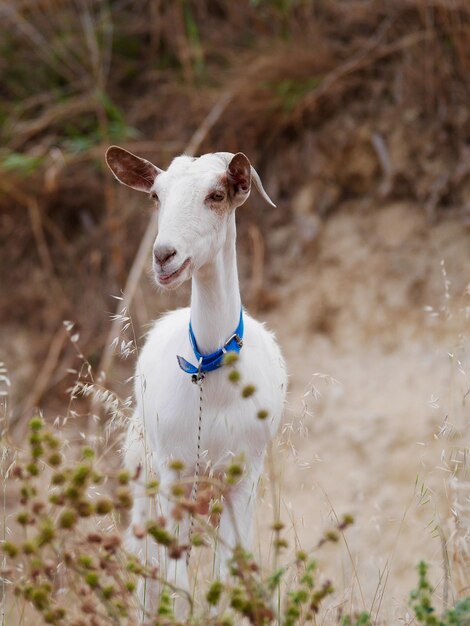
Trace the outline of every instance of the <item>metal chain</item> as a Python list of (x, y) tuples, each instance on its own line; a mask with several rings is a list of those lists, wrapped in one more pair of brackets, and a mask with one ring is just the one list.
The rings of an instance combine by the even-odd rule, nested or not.
[[(200, 373), (194, 382), (199, 386), (199, 405), (198, 422), (197, 445), (197, 452), (194, 477), (194, 480), (191, 493), (191, 501), (196, 502), (198, 493), (200, 469), (201, 438), (202, 420), (203, 389), (204, 375)], [(194, 524), (194, 512), (191, 517), (189, 532), (188, 537), (189, 541), (189, 545), (186, 557), (186, 565), (188, 567), (190, 558), (192, 545), (191, 544), (191, 540)]]

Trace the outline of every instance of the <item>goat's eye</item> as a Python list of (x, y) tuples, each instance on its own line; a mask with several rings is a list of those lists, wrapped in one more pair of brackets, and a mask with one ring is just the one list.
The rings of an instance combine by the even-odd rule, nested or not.
[(154, 191), (153, 190), (150, 194), (151, 199), (156, 202), (158, 202), (159, 199), (157, 193)]
[(224, 200), (225, 198), (225, 194), (221, 192), (212, 192), (214, 193), (210, 194), (209, 198), (211, 201), (220, 202)]

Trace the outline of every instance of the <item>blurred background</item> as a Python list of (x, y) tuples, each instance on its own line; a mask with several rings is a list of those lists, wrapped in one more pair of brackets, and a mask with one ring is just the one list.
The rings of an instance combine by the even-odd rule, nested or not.
[[(85, 359), (98, 379), (124, 399), (131, 394), (134, 335), (139, 346), (151, 320), (166, 310), (188, 304), (189, 285), (174, 294), (157, 294), (150, 276), (150, 244), (154, 230), (150, 201), (118, 185), (104, 165), (105, 148), (116, 143), (165, 168), (176, 154), (226, 151), (247, 153), (278, 208), (267, 207), (255, 192), (238, 214), (238, 247), (243, 301), (247, 308), (276, 332), (289, 365), (290, 390), (284, 425), (275, 452), (280, 508), (294, 546), (312, 547), (327, 524), (345, 512), (357, 519), (340, 551), (326, 551), (320, 559), (326, 575), (335, 579), (338, 590), (325, 623), (344, 605), (370, 610), (393, 623), (408, 622), (408, 593), (416, 578), (414, 567), (422, 557), (429, 561), (439, 603), (444, 605), (469, 592), (470, 487), (467, 461), (469, 444), (470, 180), (470, 4), (465, 0), (140, 0), (0, 0), (0, 357), (11, 381), (5, 413), (11, 439), (21, 445), (26, 421), (38, 407), (50, 421), (68, 411), (70, 390)], [(89, 398), (76, 398), (72, 428), (92, 438), (103, 426), (89, 420)], [(259, 497), (259, 551), (270, 545), (267, 486)], [(125, 307), (133, 326), (110, 319)], [(109, 348), (118, 335), (117, 350)]]

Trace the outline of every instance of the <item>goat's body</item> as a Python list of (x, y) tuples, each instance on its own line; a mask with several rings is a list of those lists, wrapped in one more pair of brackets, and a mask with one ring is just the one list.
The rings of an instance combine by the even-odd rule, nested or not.
[[(202, 409), (200, 451), (200, 473), (219, 473), (238, 455), (243, 456), (244, 474), (224, 495), (227, 501), (221, 514), (214, 566), (216, 576), (228, 574), (227, 562), (238, 542), (250, 550), (256, 491), (267, 446), (279, 427), (286, 391), (286, 373), (283, 359), (273, 335), (245, 312), (243, 343), (236, 366), (241, 378), (237, 385), (228, 380), (229, 367), (207, 372), (201, 390), (178, 365), (177, 354), (197, 366), (187, 332), (190, 318), (200, 353), (207, 355), (222, 348), (235, 330), (240, 316), (240, 294), (237, 268), (235, 209), (243, 204), (249, 195), (252, 178), (263, 197), (271, 203), (256, 172), (244, 154), (215, 153), (195, 159), (185, 156), (177, 157), (165, 173), (149, 162), (114, 146), (107, 153), (108, 163), (118, 180), (136, 189), (149, 192), (159, 207), (159, 231), (154, 247), (154, 272), (158, 285), (176, 287), (188, 279), (192, 280), (191, 307), (174, 311), (157, 321), (150, 332), (137, 364), (135, 388), (136, 408), (126, 442), (126, 465), (131, 471), (141, 464), (144, 477), (136, 487), (128, 545), (146, 564), (158, 566), (160, 575), (178, 589), (190, 591), (185, 559), (172, 559), (169, 551), (158, 547), (154, 541), (132, 533), (132, 526), (140, 526), (158, 513), (178, 536), (181, 545), (189, 544), (189, 519), (172, 520), (171, 486), (176, 476), (169, 466), (171, 460), (183, 461), (184, 467), (179, 477), (190, 479), (194, 476), (197, 461), (200, 396), (202, 390)], [(158, 597), (157, 584), (149, 581), (139, 590), (142, 603), (152, 614)], [(150, 471), (156, 473), (161, 484), (154, 509), (146, 495), (144, 485)], [(254, 385), (255, 393), (244, 398), (241, 388), (246, 385)], [(267, 413), (265, 420), (257, 417), (260, 410)]]
[[(236, 455), (242, 455), (246, 467), (242, 480), (231, 489), (231, 510), (222, 512), (219, 532), (223, 541), (218, 542), (215, 566), (217, 575), (226, 576), (228, 558), (235, 544), (240, 542), (249, 550), (251, 542), (252, 522), (257, 486), (262, 469), (266, 447), (279, 428), (286, 392), (286, 372), (283, 358), (273, 335), (260, 323), (244, 313), (245, 331), (242, 348), (236, 366), (241, 376), (240, 386), (228, 381), (229, 367), (223, 367), (206, 375), (203, 384), (201, 443), (201, 473), (220, 472)], [(133, 473), (140, 464), (147, 479), (151, 470), (158, 476), (162, 495), (168, 493), (175, 476), (169, 467), (170, 460), (181, 460), (185, 466), (182, 475), (190, 479), (194, 474), (196, 464), (200, 390), (178, 366), (176, 355), (195, 361), (188, 337), (190, 309), (186, 308), (169, 313), (156, 322), (150, 332), (137, 364), (135, 383), (136, 410), (128, 432), (125, 463)], [(150, 545), (134, 538), (131, 529), (128, 542), (129, 549), (139, 555), (142, 561), (158, 566), (170, 582), (180, 589), (190, 589), (183, 558), (171, 564), (152, 541)], [(137, 489), (132, 516), (132, 526), (140, 526), (155, 514), (170, 517), (171, 502), (163, 495), (158, 498), (157, 511), (151, 508), (143, 490)], [(177, 524), (181, 543), (189, 541), (188, 519)], [(149, 584), (147, 607), (153, 610), (158, 591)], [(242, 398), (241, 389), (242, 384), (253, 384), (257, 391), (248, 398)], [(257, 415), (260, 408), (268, 412), (268, 417), (262, 421)]]
[[(216, 471), (225, 467), (234, 455), (242, 454), (247, 462), (262, 462), (267, 444), (277, 431), (281, 419), (286, 387), (286, 375), (283, 359), (274, 337), (263, 325), (244, 313), (245, 327), (244, 343), (236, 366), (241, 375), (241, 384), (254, 384), (257, 392), (250, 398), (241, 398), (241, 388), (228, 380), (228, 368), (224, 367), (208, 374), (203, 383), (203, 396), (201, 442), (202, 464)], [(149, 334), (137, 365), (135, 385), (137, 432), (145, 433), (153, 454), (152, 469), (158, 474), (164, 472), (170, 458), (183, 461), (189, 477), (194, 474), (197, 450), (197, 438), (199, 407), (199, 387), (191, 383), (191, 378), (179, 368), (176, 358), (177, 354), (195, 362), (188, 336), (190, 309), (186, 308), (169, 313), (156, 322)], [(268, 418), (262, 421), (256, 417), (259, 409), (268, 411)]]

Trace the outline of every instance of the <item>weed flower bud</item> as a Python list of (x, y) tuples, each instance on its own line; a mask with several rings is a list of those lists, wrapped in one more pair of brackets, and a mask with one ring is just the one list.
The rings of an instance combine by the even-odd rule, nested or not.
[(65, 509), (61, 514), (59, 518), (59, 524), (60, 528), (67, 529), (71, 529), (76, 524), (78, 517), (77, 512), (72, 509)]
[(251, 396), (255, 393), (256, 389), (254, 385), (248, 384), (250, 385), (246, 385), (242, 390), (242, 396), (243, 398), (247, 398)]
[(228, 375), (228, 380), (233, 383), (238, 383), (241, 377), (239, 371), (234, 369), (235, 370), (230, 371)]
[(239, 360), (239, 356), (236, 352), (232, 351), (229, 351), (224, 354), (223, 361), (223, 365), (227, 366), (232, 365), (238, 361)]

